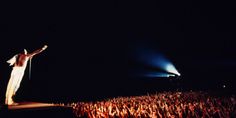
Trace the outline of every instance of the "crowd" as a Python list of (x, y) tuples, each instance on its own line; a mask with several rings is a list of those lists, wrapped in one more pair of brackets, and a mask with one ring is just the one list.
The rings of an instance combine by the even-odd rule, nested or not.
[(219, 118), (231, 118), (236, 116), (236, 97), (232, 95), (223, 97), (224, 96), (214, 96), (209, 94), (205, 92), (194, 92), (165, 92), (147, 95), (139, 96), (119, 97), (100, 101), (92, 102), (79, 102), (73, 104), (73, 111), (76, 117), (101, 118), (142, 118), (146, 117), (155, 118), (212, 118), (210, 117)]

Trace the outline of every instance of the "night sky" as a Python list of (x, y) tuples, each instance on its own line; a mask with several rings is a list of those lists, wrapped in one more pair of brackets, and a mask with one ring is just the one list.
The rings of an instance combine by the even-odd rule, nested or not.
[(33, 58), (32, 67), (31, 79), (28, 78), (28, 69), (27, 69), (16, 99), (23, 101), (25, 100), (56, 101), (75, 101), (123, 95), (135, 95), (140, 92), (151, 92), (148, 90), (158, 90), (158, 88), (168, 88), (169, 84), (160, 84), (159, 78), (153, 80), (133, 77), (130, 72), (136, 67), (142, 68), (141, 64), (137, 63), (133, 52), (139, 45), (144, 45), (163, 54), (172, 62), (182, 75), (181, 79), (182, 87), (188, 89), (201, 89), (206, 90), (215, 89), (220, 89), (225, 84), (228, 89), (234, 90), (235, 78), (236, 57), (235, 52), (236, 48), (233, 36), (233, 30), (235, 25), (233, 15), (232, 4), (224, 2), (210, 2), (172, 1), (164, 2), (148, 1), (120, 2), (116, 1), (105, 2), (97, 1), (95, 2), (65, 3), (33, 3), (29, 5), (22, 3), (16, 5), (8, 4), (1, 8), (0, 37), (1, 41), (0, 52), (0, 74), (1, 96), (4, 96), (5, 89), (11, 70), (6, 61), (17, 53), (21, 52), (25, 48), (30, 52), (36, 49), (41, 48), (44, 44), (48, 44), (48, 49)]

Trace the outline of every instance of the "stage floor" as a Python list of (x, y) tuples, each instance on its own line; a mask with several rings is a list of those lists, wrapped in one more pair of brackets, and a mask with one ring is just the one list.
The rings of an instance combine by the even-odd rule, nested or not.
[(21, 103), (17, 103), (13, 105), (9, 105), (8, 108), (8, 110), (16, 110), (31, 109), (39, 109), (46, 108), (55, 107), (59, 107), (59, 105), (54, 104), (50, 103), (46, 103), (34, 102), (23, 102)]
[(29, 118), (74, 118), (74, 115), (72, 111), (72, 107), (56, 104), (49, 103), (33, 102), (22, 102), (14, 105), (12, 105), (1, 107), (0, 112), (0, 118), (17, 118), (15, 117), (22, 118), (20, 117)]

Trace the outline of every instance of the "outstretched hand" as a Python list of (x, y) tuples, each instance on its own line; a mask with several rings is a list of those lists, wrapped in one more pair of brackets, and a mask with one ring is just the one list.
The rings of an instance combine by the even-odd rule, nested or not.
[(43, 45), (45, 46), (41, 49), (45, 50), (48, 46), (47, 45)]

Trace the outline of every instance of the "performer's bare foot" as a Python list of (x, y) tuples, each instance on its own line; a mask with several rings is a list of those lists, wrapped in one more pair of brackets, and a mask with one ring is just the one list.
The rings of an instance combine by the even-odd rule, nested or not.
[(20, 103), (12, 102), (14, 103), (10, 104), (11, 105), (18, 105)]
[(11, 99), (6, 101), (6, 105), (15, 105), (19, 104), (15, 102)]

